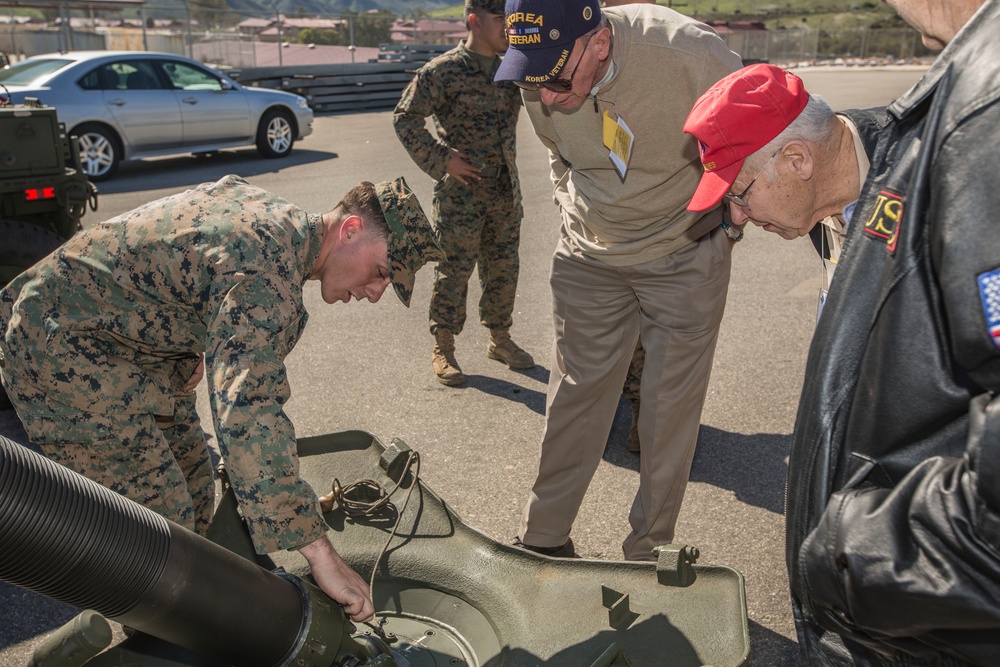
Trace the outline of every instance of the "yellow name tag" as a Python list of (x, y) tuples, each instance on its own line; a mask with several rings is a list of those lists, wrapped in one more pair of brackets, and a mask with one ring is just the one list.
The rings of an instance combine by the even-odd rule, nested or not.
[(634, 136), (622, 117), (613, 120), (607, 110), (603, 115), (603, 143), (610, 151), (609, 156), (619, 174), (620, 178), (624, 181), (634, 143)]

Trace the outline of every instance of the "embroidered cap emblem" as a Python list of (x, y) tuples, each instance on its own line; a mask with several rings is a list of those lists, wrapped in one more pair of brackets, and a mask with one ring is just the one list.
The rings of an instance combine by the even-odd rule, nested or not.
[(592, 9), (589, 5), (583, 8), (583, 17), (585, 21), (590, 21), (592, 17)]
[(554, 29), (550, 30), (549, 35), (550, 39), (554, 41), (558, 39), (560, 35), (560, 31), (557, 29)]

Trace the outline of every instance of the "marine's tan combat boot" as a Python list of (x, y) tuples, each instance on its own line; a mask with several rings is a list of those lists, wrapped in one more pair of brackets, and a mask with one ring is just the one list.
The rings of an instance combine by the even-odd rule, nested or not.
[(626, 444), (627, 451), (638, 454), (640, 453), (640, 443), (638, 429), (638, 420), (640, 408), (640, 401), (636, 400), (631, 402), (631, 425)]
[(495, 330), (491, 332), (487, 352), (489, 358), (501, 361), (513, 369), (525, 369), (532, 368), (535, 364), (530, 354), (525, 351), (511, 340), (508, 330)]
[(433, 368), (437, 379), (442, 383), (448, 386), (460, 385), (466, 380), (455, 358), (454, 336), (451, 332), (438, 328), (435, 333), (435, 343), (432, 360)]

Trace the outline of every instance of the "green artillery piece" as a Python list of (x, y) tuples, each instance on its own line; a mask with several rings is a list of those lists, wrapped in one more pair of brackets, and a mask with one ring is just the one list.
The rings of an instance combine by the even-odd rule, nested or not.
[[(496, 542), (468, 525), (419, 479), (416, 453), (398, 439), (386, 446), (369, 433), (353, 431), (299, 440), (302, 475), (319, 493), (338, 486), (338, 502), (325, 514), (333, 543), (347, 563), (372, 582), (376, 621), (357, 627), (311, 582), (306, 561), (295, 551), (256, 557), (231, 490), (225, 491), (206, 540), (0, 436), (0, 579), (91, 611), (53, 633), (35, 655), (34, 667), (177, 667), (181, 666), (464, 667), (735, 667), (746, 664), (749, 648), (743, 576), (730, 568), (697, 564), (698, 550), (686, 545), (664, 545), (656, 550), (657, 562), (630, 562), (551, 558)], [(136, 630), (115, 646), (102, 645), (101, 615)], [(365, 480), (343, 490), (335, 480)]]

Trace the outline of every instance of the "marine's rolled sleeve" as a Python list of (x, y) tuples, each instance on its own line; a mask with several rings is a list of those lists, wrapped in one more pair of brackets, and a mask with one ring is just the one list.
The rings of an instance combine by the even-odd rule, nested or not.
[(224, 297), (211, 326), (207, 357), (209, 384), (218, 441), (235, 494), (258, 553), (299, 547), (325, 535), (327, 527), (319, 510), (315, 490), (300, 477), (294, 427), (282, 408), (291, 395), (283, 360), (299, 338), (307, 317), (301, 306), (301, 286), (272, 274), (243, 275)]
[(434, 77), (427, 74), (425, 70), (420, 69), (405, 89), (400, 100), (395, 109), (393, 120), (395, 131), (402, 144), (416, 164), (436, 181), (445, 177), (451, 156), (451, 149), (432, 135), (426, 127), (426, 117), (434, 116), (439, 112), (438, 101), (446, 98)]

